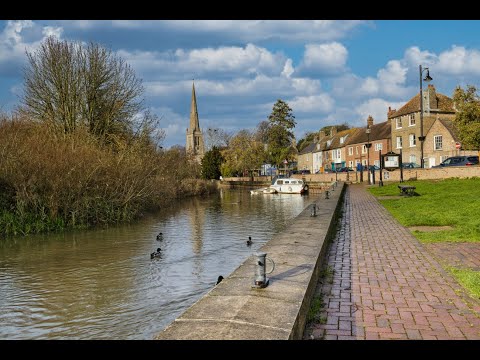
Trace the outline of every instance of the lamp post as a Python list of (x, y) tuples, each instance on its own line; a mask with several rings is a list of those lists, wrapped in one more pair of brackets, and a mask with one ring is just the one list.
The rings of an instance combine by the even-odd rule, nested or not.
[(369, 150), (371, 146), (370, 139), (370, 134), (371, 132), (370, 125), (367, 125), (366, 131), (367, 135), (367, 144), (365, 145), (367, 149), (367, 166), (368, 182), (370, 186), (371, 184), (370, 174), (369, 155)]
[(419, 65), (419, 69), (420, 89), (420, 137), (418, 138), (420, 142), (421, 150), (421, 168), (424, 168), (424, 143), (425, 137), (423, 134), (423, 99), (422, 78), (423, 73), (426, 69), (427, 73), (423, 81), (430, 82), (432, 79), (429, 74), (429, 68), (427, 67), (422, 69), (422, 65)]

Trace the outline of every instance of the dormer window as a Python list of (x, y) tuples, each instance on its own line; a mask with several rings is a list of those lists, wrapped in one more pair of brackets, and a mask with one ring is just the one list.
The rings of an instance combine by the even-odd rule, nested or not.
[(340, 140), (340, 144), (343, 144), (344, 142), (344, 137), (341, 137)]
[(327, 146), (330, 146), (332, 141), (333, 140), (327, 140)]
[(396, 118), (396, 127), (397, 129), (402, 128), (402, 121), (401, 117), (397, 117), (399, 118)]

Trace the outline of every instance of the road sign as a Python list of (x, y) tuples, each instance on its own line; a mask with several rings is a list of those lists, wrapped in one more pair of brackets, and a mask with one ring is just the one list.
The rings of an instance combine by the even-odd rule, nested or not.
[(457, 142), (456, 141), (456, 146), (455, 144), (456, 149), (460, 149), (461, 147), (461, 143)]

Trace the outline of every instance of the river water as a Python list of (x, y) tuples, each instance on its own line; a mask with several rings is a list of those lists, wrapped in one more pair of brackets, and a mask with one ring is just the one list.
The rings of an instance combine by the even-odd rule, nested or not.
[[(0, 240), (0, 339), (151, 339), (214, 286), (219, 275), (226, 277), (266, 242), (288, 225), (309, 203), (309, 197), (295, 194), (251, 195), (248, 190), (223, 190), (209, 197), (185, 199), (157, 214), (130, 225), (83, 231), (75, 231), (62, 234), (37, 235)], [(150, 255), (158, 246), (162, 249), (160, 258), (150, 259)], [(156, 241), (156, 234), (163, 232), (163, 241)], [(245, 244), (250, 235), (253, 241), (251, 248)]]

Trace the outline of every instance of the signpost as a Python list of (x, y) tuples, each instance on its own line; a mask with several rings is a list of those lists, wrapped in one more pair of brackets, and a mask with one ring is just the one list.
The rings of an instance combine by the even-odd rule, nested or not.
[(455, 149), (460, 149), (461, 147), (461, 143), (460, 142), (456, 142), (455, 147), (457, 148)]

